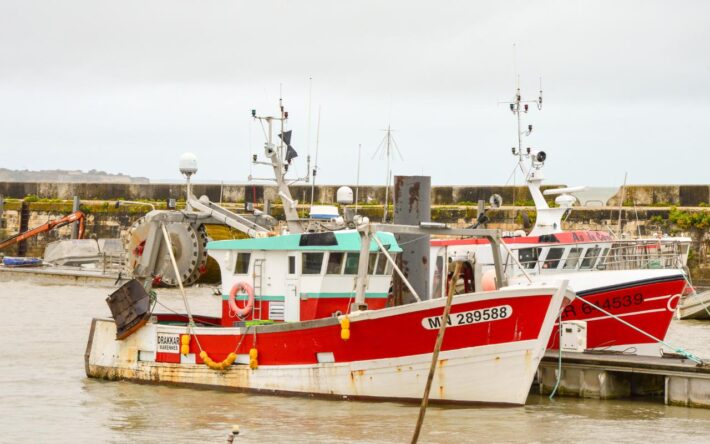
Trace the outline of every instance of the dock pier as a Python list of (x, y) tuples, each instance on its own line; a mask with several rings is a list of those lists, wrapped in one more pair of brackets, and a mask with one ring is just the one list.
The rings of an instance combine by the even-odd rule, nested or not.
[[(614, 399), (653, 395), (662, 396), (666, 405), (691, 407), (710, 408), (710, 363), (700, 365), (690, 360), (682, 358), (656, 357), (621, 354), (562, 352), (562, 369), (557, 395), (601, 399)], [(540, 394), (550, 394), (557, 381), (559, 351), (547, 351), (541, 362), (538, 371), (538, 379)]]

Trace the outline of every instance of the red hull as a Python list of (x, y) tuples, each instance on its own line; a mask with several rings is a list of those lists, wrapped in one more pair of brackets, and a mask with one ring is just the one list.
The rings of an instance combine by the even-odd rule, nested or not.
[[(613, 288), (600, 288), (578, 293), (576, 299), (563, 310), (562, 321), (578, 320), (587, 322), (587, 348), (599, 348), (637, 344), (653, 344), (657, 342), (578, 299), (584, 299), (612, 314), (618, 316), (638, 328), (660, 339), (665, 337), (686, 282), (681, 276), (660, 280), (631, 283)], [(559, 341), (558, 325), (556, 324), (547, 347), (557, 350)]]
[[(336, 362), (364, 361), (430, 353), (436, 340), (437, 329), (423, 327), (423, 319), (442, 315), (442, 306), (425, 310), (404, 310), (400, 313), (392, 315), (384, 314), (395, 308), (372, 311), (371, 318), (359, 320), (355, 317), (350, 327), (351, 337), (348, 341), (341, 340), (341, 328), (336, 317), (301, 323), (297, 329), (288, 324), (258, 327), (256, 336), (250, 331), (244, 335), (226, 333), (194, 336), (190, 341), (190, 353), (195, 353), (197, 363), (203, 362), (199, 356), (198, 340), (211, 359), (219, 361), (235, 350), (239, 342), (238, 354), (248, 354), (251, 348), (258, 348), (258, 365), (283, 365), (314, 364), (318, 362), (316, 352), (332, 352)], [(552, 295), (534, 296), (513, 296), (491, 300), (476, 300), (455, 305), (450, 316), (455, 321), (460, 313), (495, 307), (508, 306), (511, 314), (506, 318), (454, 326), (447, 329), (441, 351), (538, 339), (543, 323), (551, 302)], [(156, 362), (180, 362), (180, 354), (157, 353)]]

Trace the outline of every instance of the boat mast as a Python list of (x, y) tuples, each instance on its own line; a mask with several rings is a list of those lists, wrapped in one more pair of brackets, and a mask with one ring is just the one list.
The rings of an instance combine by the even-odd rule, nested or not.
[[(284, 109), (282, 98), (279, 98), (280, 117), (268, 116), (258, 116), (256, 110), (252, 109), (252, 118), (267, 123), (266, 137), (267, 141), (264, 147), (266, 157), (271, 160), (268, 162), (258, 162), (255, 154), (252, 160), (254, 164), (272, 165), (274, 175), (278, 190), (278, 194), (281, 199), (289, 232), (295, 233), (299, 233), (303, 232), (297, 210), (297, 201), (293, 200), (287, 183), (285, 178), (288, 168), (288, 163), (284, 159), (284, 145), (288, 146), (288, 141), (284, 141), (284, 130), (285, 123), (288, 118), (288, 112)], [(274, 146), (273, 139), (273, 125), (274, 121), (279, 122), (281, 132), (280, 143)]]
[[(527, 114), (530, 108), (531, 103), (535, 103), (539, 111), (542, 107), (542, 88), (540, 83), (539, 96), (537, 100), (529, 101), (522, 100), (520, 88), (518, 80), (515, 95), (513, 102), (506, 102), (509, 106), (516, 119), (517, 131), (517, 147), (512, 147), (512, 153), (518, 157), (518, 166), (522, 172), (527, 183), (532, 197), (537, 209), (544, 209), (549, 208), (540, 190), (540, 186), (543, 179), (542, 169), (546, 156), (543, 151), (534, 151), (529, 147), (523, 150), (523, 137), (529, 136), (534, 128), (530, 123), (526, 128), (523, 127), (522, 114)], [(530, 167), (525, 164), (529, 159)]]
[[(511, 112), (516, 116), (518, 146), (512, 148), (512, 154), (518, 157), (518, 166), (522, 172), (535, 205), (537, 215), (535, 225), (529, 235), (533, 236), (561, 232), (562, 218), (569, 207), (560, 207), (550, 208), (540, 188), (544, 179), (543, 168), (546, 158), (546, 152), (539, 150), (534, 150), (529, 147), (523, 148), (523, 137), (529, 136), (533, 129), (531, 123), (524, 127), (521, 114), (527, 114), (530, 108), (530, 103), (535, 103), (539, 111), (542, 107), (542, 88), (540, 80), (540, 87), (538, 99), (533, 101), (526, 101), (522, 100), (519, 84), (516, 88), (515, 100), (508, 102)], [(545, 194), (549, 194), (553, 191), (565, 191), (569, 189), (560, 189), (558, 190), (546, 190)]]

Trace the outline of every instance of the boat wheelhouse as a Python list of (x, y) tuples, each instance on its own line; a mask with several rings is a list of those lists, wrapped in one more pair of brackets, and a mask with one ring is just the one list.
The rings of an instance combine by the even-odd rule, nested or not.
[[(244, 321), (253, 320), (296, 322), (342, 315), (347, 312), (354, 299), (360, 252), (360, 234), (354, 230), (293, 234), (271, 237), (210, 242), (207, 247), (209, 255), (220, 265), (223, 291), (222, 298), (222, 324), (228, 327)], [(370, 246), (367, 270), (368, 276), (364, 299), (370, 309), (380, 309), (386, 306), (392, 277), (392, 265), (373, 239)], [(240, 317), (234, 310), (230, 310), (229, 289), (246, 282), (253, 290), (253, 307), (247, 315)], [(391, 233), (380, 232), (376, 235), (392, 258), (402, 251)], [(249, 296), (243, 292), (234, 296), (241, 304), (246, 304)]]

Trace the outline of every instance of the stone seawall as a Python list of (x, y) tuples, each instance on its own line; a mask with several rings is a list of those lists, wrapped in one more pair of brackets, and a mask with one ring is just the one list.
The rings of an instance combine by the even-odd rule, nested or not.
[[(185, 185), (180, 183), (168, 184), (131, 184), (0, 182), (0, 194), (8, 198), (22, 199), (28, 196), (36, 196), (41, 199), (61, 199), (68, 200), (78, 195), (82, 200), (146, 200), (161, 201), (170, 198), (180, 199), (185, 197)], [(624, 206), (668, 206), (673, 205), (687, 207), (703, 206), (710, 203), (710, 185), (634, 185), (625, 187)], [(500, 186), (432, 186), (431, 205), (446, 205), (475, 204), (479, 199), (488, 200), (492, 194), (500, 194), (505, 204), (529, 204), (531, 198), (526, 187)], [(255, 194), (257, 203), (263, 203), (264, 199), (274, 202), (279, 200), (275, 187), (266, 185), (195, 184), (193, 188), (196, 195), (207, 195), (213, 202), (240, 203)], [(383, 186), (361, 186), (359, 190), (359, 201), (363, 203), (382, 204), (384, 200), (385, 190)], [(323, 203), (333, 203), (339, 185), (317, 185), (315, 189), (313, 201)], [(301, 202), (311, 202), (311, 188), (307, 185), (295, 185), (291, 187), (294, 198)], [(621, 192), (610, 200), (609, 205), (617, 205)], [(551, 185), (543, 188), (555, 188), (563, 185)]]
[[(0, 241), (18, 232), (20, 200), (28, 196), (30, 215), (29, 228), (36, 227), (50, 220), (71, 213), (72, 207), (71, 196), (78, 195), (82, 200), (81, 210), (86, 214), (87, 236), (95, 238), (121, 238), (131, 224), (151, 209), (148, 205), (114, 207), (114, 200), (150, 200), (159, 208), (165, 208), (165, 199), (184, 197), (185, 187), (179, 184), (153, 184), (147, 185), (107, 184), (9, 183), (0, 183), (0, 194), (5, 196), (3, 219), (7, 228), (0, 228)], [(710, 223), (710, 209), (706, 208), (710, 186), (627, 186), (621, 214), (622, 231), (630, 236), (643, 235), (669, 231), (689, 235), (694, 239), (693, 276), (710, 286), (710, 234), (707, 227)], [(510, 230), (522, 229), (523, 211), (534, 219), (535, 211), (526, 188), (520, 187), (432, 187), (431, 220), (461, 226), (471, 225), (477, 215), (476, 203), (480, 199), (487, 200), (492, 193), (500, 194), (505, 202), (503, 208), (489, 212), (489, 227)], [(244, 208), (245, 196), (256, 195), (256, 208), (263, 209), (263, 201), (279, 202), (275, 188), (270, 186), (218, 185), (195, 185), (195, 195), (207, 194), (214, 202), (222, 201), (225, 207), (238, 211)], [(575, 208), (564, 222), (563, 229), (590, 229), (618, 231), (619, 210), (617, 206), (591, 208)], [(384, 187), (361, 187), (358, 212), (378, 222), (383, 214)], [(41, 256), (47, 243), (69, 236), (70, 228), (66, 227), (37, 236), (28, 241), (28, 255)], [(335, 199), (336, 186), (317, 186), (314, 202), (332, 203)], [(310, 186), (291, 187), (294, 197), (301, 202), (310, 202)], [(271, 204), (272, 216), (283, 219), (283, 210), (280, 204)], [(301, 217), (307, 217), (308, 205), (298, 205)], [(684, 219), (681, 224), (668, 221), (675, 215), (677, 220), (679, 211)], [(17, 247), (10, 247), (0, 254), (14, 255)], [(184, 202), (178, 202), (178, 208), (184, 207)], [(618, 202), (618, 194), (610, 203)], [(681, 207), (678, 211), (671, 206)]]

